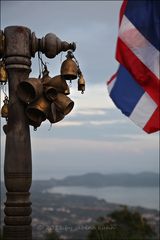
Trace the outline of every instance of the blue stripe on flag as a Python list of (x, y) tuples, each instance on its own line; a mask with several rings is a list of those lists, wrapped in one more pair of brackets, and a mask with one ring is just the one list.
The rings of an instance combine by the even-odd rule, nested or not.
[(133, 24), (142, 34), (152, 45), (159, 50), (160, 50), (160, 1), (158, 0), (137, 0), (139, 1), (132, 0), (128, 0), (128, 2), (125, 13), (126, 16)]
[(136, 82), (127, 70), (121, 65), (120, 66), (117, 74), (117, 78), (115, 83), (111, 91), (110, 96), (115, 104), (126, 116), (130, 116), (134, 108), (143, 94), (144, 94), (144, 91)]

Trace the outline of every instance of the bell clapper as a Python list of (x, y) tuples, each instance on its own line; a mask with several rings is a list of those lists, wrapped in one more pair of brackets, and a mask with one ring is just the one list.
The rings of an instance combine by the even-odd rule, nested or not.
[(69, 87), (72, 87), (72, 80), (70, 80), (69, 83)]

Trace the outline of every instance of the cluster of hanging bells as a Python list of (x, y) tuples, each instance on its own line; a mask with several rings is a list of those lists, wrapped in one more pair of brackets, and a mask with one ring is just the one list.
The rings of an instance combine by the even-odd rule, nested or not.
[(52, 123), (60, 122), (66, 115), (70, 113), (74, 106), (74, 103), (68, 96), (70, 93), (69, 87), (66, 80), (70, 80), (71, 81), (78, 78), (78, 90), (83, 93), (85, 89), (85, 81), (77, 63), (74, 59), (74, 57), (71, 51), (68, 51), (66, 58), (68, 58), (61, 64), (60, 74), (51, 78), (48, 71), (46, 65), (45, 67), (42, 78), (29, 78), (19, 83), (17, 90), (17, 95), (21, 101), (25, 104), (25, 109), (26, 115), (28, 119), (29, 124), (33, 126), (35, 129), (41, 125), (41, 123), (47, 119)]
[[(85, 92), (85, 81), (82, 74), (77, 61), (74, 56), (72, 51), (68, 51), (66, 56), (66, 60), (61, 64), (60, 74), (52, 78), (50, 77), (46, 65), (45, 67), (42, 78), (29, 78), (19, 83), (17, 90), (17, 95), (21, 101), (25, 104), (25, 110), (28, 120), (29, 125), (32, 125), (35, 129), (41, 125), (41, 123), (47, 119), (52, 123), (60, 122), (66, 115), (70, 113), (74, 106), (74, 102), (66, 95), (70, 95), (70, 90), (66, 80), (71, 81), (78, 78), (78, 91)], [(0, 85), (4, 86), (7, 82), (7, 74), (4, 61), (3, 59), (0, 63)], [(8, 108), (9, 100), (6, 94), (3, 103), (4, 103), (1, 109), (1, 117), (5, 118), (8, 122)]]

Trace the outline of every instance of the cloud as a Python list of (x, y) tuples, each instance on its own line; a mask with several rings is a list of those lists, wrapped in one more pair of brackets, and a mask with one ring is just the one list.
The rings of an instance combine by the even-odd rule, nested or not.
[(71, 90), (71, 92), (70, 96), (75, 102), (75, 111), (78, 111), (84, 109), (96, 109), (98, 112), (98, 109), (107, 108), (105, 109), (114, 108), (116, 107), (109, 96), (105, 80), (104, 78), (103, 81), (101, 83), (92, 85), (93, 84), (88, 83), (86, 79), (86, 90), (83, 95), (78, 92), (77, 91), (77, 84), (73, 82), (73, 85), (70, 90)]
[[(104, 173), (113, 172), (128, 172), (151, 171), (157, 171), (158, 167), (159, 143), (159, 139), (157, 134), (149, 135), (135, 133), (129, 134), (116, 131), (114, 138), (112, 133), (107, 132), (103, 125), (102, 132), (100, 126), (90, 126), (90, 131), (87, 131), (87, 127), (83, 130), (80, 126), (68, 126), (60, 128), (54, 128), (50, 131), (43, 127), (35, 132), (31, 130), (32, 155), (33, 173), (33, 178), (39, 178), (62, 177), (71, 174), (79, 174), (87, 172), (100, 172)], [(4, 151), (5, 135), (3, 134), (1, 139), (2, 143), (2, 170), (3, 168), (3, 159)], [(100, 135), (105, 134), (105, 138)], [(87, 138), (88, 132), (90, 136)]]
[[(151, 171), (157, 171), (158, 161), (157, 162), (158, 151), (155, 145), (156, 138), (152, 138), (152, 144), (144, 138), (138, 140), (136, 135), (131, 144), (127, 141), (120, 144), (107, 140), (109, 141), (102, 142), (90, 140), (70, 139), (45, 139), (45, 145), (43, 143), (44, 139), (33, 139), (33, 167), (38, 166), (38, 170), (34, 168), (34, 174), (38, 176), (38, 172), (41, 171), (45, 176), (45, 171), (48, 177), (62, 175), (63, 175), (65, 171), (65, 175), (72, 174), (77, 174), (87, 172), (128, 172)], [(154, 148), (154, 152), (152, 151)]]
[(61, 127), (59, 128), (63, 127), (74, 126), (79, 126), (83, 125), (83, 122), (81, 121), (63, 121), (65, 122), (60, 122), (60, 123), (55, 126), (57, 127)]
[[(94, 108), (89, 108), (85, 109), (81, 108), (83, 109), (79, 108), (77, 113), (81, 115), (95, 115), (96, 112), (96, 115), (105, 115), (106, 113), (107, 112), (103, 109), (96, 108), (98, 109)], [(76, 114), (75, 112), (74, 114)]]
[[(123, 144), (118, 144), (117, 146), (117, 142), (112, 141), (112, 139), (108, 139), (104, 141), (103, 142), (89, 139), (83, 140), (85, 139), (76, 139), (72, 138), (65, 140), (67, 139), (45, 138), (37, 138), (33, 137), (32, 140), (33, 148), (38, 151), (41, 152), (45, 151), (54, 153), (57, 149), (60, 149), (63, 145), (63, 152), (67, 151), (68, 148), (69, 150), (69, 146), (74, 149), (78, 150), (79, 146), (80, 146), (84, 149), (88, 149), (88, 150), (93, 152), (100, 151), (105, 149), (110, 152), (113, 153), (116, 145), (116, 151), (125, 153), (129, 153), (131, 155), (134, 153), (140, 153), (144, 154), (144, 151), (148, 151), (153, 149), (156, 150), (158, 146), (158, 140), (157, 136), (153, 136), (149, 139), (147, 139), (143, 136), (136, 135), (132, 136), (125, 135), (129, 137), (130, 137), (132, 141), (131, 142), (125, 141), (124, 140)], [(44, 143), (45, 140), (45, 145)]]

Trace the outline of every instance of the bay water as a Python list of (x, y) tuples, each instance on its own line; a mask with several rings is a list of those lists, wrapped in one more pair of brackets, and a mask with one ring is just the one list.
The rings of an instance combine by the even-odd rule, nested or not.
[(137, 206), (144, 207), (146, 208), (159, 210), (159, 188), (157, 187), (120, 187), (118, 186), (97, 188), (81, 187), (83, 186), (78, 187), (73, 186), (69, 187), (64, 186), (60, 186), (58, 187), (54, 187), (47, 190), (47, 192), (54, 193), (69, 194), (76, 195), (93, 196), (99, 199), (103, 199), (109, 202), (118, 204), (122, 204), (130, 206)]

